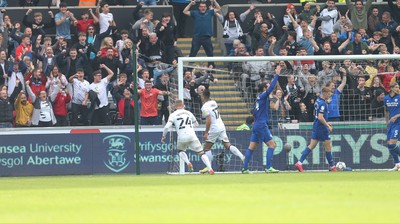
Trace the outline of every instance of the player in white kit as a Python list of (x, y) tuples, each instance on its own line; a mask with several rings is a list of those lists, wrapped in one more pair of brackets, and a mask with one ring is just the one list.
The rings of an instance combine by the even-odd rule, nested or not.
[[(217, 140), (221, 140), (225, 148), (230, 150), (233, 154), (239, 157), (243, 162), (244, 156), (238, 149), (238, 148), (231, 144), (227, 135), (225, 126), (221, 118), (216, 101), (212, 100), (210, 97), (210, 92), (207, 88), (201, 93), (201, 97), (203, 104), (202, 109), (201, 107), (203, 117), (207, 118), (206, 119), (206, 128), (203, 137), (206, 142), (205, 143), (204, 150), (211, 163), (213, 156), (211, 150), (212, 146), (214, 145)], [(200, 173), (205, 173), (209, 172), (207, 167), (200, 171)]]
[(189, 111), (184, 109), (184, 104), (182, 100), (176, 100), (175, 105), (176, 110), (170, 115), (167, 123), (164, 128), (162, 137), (161, 142), (165, 143), (166, 134), (172, 126), (175, 126), (176, 131), (178, 136), (177, 143), (177, 147), (179, 156), (188, 166), (189, 173), (193, 171), (193, 167), (188, 158), (186, 151), (186, 147), (194, 151), (199, 155), (201, 155), (201, 159), (210, 171), (209, 172), (210, 174), (214, 174), (211, 164), (210, 160), (204, 152), (201, 144), (194, 130), (193, 126), (198, 124), (196, 119), (193, 114)]

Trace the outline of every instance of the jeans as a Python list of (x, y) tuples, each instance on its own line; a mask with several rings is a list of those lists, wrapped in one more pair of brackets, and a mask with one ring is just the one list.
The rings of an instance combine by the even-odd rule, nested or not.
[(157, 5), (157, 1), (155, 0), (141, 0), (138, 2), (144, 2), (144, 5), (148, 5), (146, 6), (153, 5)]
[[(213, 57), (213, 47), (210, 36), (194, 36), (192, 39), (192, 44), (190, 52), (189, 57), (196, 57), (198, 52), (199, 51), (201, 46), (203, 46), (205, 52), (208, 57)], [(213, 62), (209, 62), (208, 64), (210, 65), (214, 65)]]

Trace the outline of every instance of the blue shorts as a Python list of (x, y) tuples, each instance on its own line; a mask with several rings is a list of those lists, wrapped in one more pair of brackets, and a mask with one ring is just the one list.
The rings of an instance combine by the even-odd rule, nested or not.
[(394, 123), (390, 122), (388, 125), (387, 134), (387, 140), (394, 139), (400, 140), (399, 139), (399, 135), (400, 125), (398, 123)]
[(330, 134), (329, 129), (325, 126), (317, 128), (313, 128), (311, 139), (315, 140), (322, 141), (330, 140)]
[(265, 142), (265, 143), (271, 140), (272, 140), (272, 135), (268, 127), (268, 126), (257, 127), (253, 126), (252, 131), (251, 140), (249, 141), (254, 142), (260, 143)]

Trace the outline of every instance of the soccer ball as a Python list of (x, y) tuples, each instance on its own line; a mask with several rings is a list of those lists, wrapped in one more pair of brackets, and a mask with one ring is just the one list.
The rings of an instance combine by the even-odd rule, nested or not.
[(343, 162), (337, 162), (336, 166), (337, 170), (342, 171), (346, 168), (346, 164)]

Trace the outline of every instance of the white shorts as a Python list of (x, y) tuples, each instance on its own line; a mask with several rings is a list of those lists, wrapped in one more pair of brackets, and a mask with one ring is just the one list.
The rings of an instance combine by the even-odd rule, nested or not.
[(228, 143), (229, 141), (229, 139), (226, 133), (226, 130), (222, 130), (224, 131), (210, 133), (209, 132), (208, 137), (206, 141), (207, 142), (209, 142), (214, 144), (217, 140), (221, 140), (224, 143)]
[(199, 152), (203, 151), (202, 145), (198, 139), (195, 140), (187, 142), (178, 142), (177, 145), (177, 149), (180, 150), (184, 151), (188, 148), (193, 151), (195, 152)]

